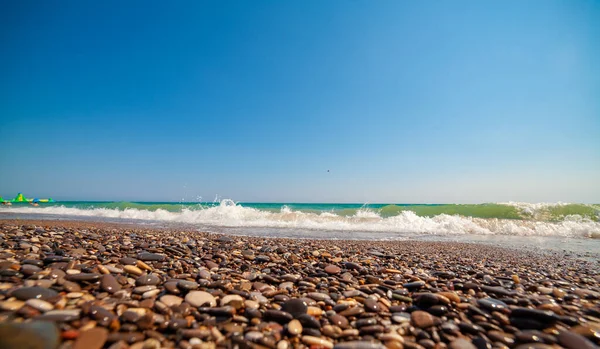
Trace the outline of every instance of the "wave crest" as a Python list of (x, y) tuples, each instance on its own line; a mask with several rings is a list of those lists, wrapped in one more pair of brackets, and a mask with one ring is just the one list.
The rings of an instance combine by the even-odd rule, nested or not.
[[(205, 226), (298, 229), (304, 229), (330, 231), (383, 232), (409, 234), (454, 235), (474, 234), (481, 235), (553, 236), (588, 238), (600, 238), (600, 223), (582, 215), (565, 215), (561, 221), (545, 221), (521, 219), (491, 218), (483, 218), (443, 213), (430, 216), (419, 215), (409, 210), (399, 210), (396, 215), (390, 216), (383, 212), (365, 208), (358, 209), (353, 215), (340, 215), (333, 212), (306, 212), (292, 209), (287, 206), (281, 207), (280, 211), (267, 211), (249, 207), (243, 207), (230, 200), (223, 200), (220, 205), (195, 209), (184, 208), (177, 213), (161, 208), (153, 210), (134, 208), (95, 208), (85, 209), (61, 206), (45, 207), (23, 207), (1, 208), (0, 212), (10, 213), (54, 215), (78, 217), (94, 217), (114, 219), (158, 221), (191, 224), (201, 227)], [(564, 209), (569, 203), (558, 207)]]

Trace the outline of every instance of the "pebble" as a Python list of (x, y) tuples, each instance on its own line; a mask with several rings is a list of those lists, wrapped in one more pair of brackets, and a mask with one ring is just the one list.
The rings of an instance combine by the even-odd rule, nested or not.
[(59, 294), (54, 290), (35, 286), (33, 287), (24, 287), (17, 289), (10, 294), (20, 300), (38, 299), (47, 300), (54, 297)]
[(60, 335), (58, 329), (53, 322), (39, 321), (24, 323), (5, 322), (0, 324), (0, 348), (13, 349), (13, 348), (42, 349), (54, 349), (58, 346)]
[(467, 340), (462, 338), (460, 338), (451, 342), (448, 346), (449, 349), (478, 349), (474, 344)]
[(160, 298), (160, 301), (166, 305), (168, 307), (176, 306), (180, 305), (183, 301), (184, 300), (180, 297), (172, 295), (165, 295)]
[(210, 293), (203, 291), (190, 291), (185, 297), (185, 301), (189, 304), (195, 307), (199, 307), (207, 305), (210, 307), (214, 307), (217, 305), (216, 300)]
[(30, 299), (25, 302), (25, 304), (33, 308), (42, 312), (46, 312), (54, 309), (54, 305), (50, 303), (40, 299)]
[(133, 275), (140, 276), (143, 274), (143, 271), (139, 268), (137, 266), (131, 265), (125, 265), (123, 268), (125, 272)]
[(333, 343), (327, 340), (318, 337), (305, 335), (306, 336), (302, 336), (302, 340), (303, 344), (320, 346), (326, 348), (332, 348), (334, 347)]
[(100, 281), (100, 285), (101, 289), (109, 293), (113, 294), (116, 292), (121, 290), (121, 286), (117, 281), (113, 275), (109, 274), (105, 274), (101, 277)]
[[(128, 228), (54, 229), (51, 222), (42, 232), (0, 221), (0, 292), (0, 329), (12, 320), (24, 323), (57, 323), (62, 342), (58, 349), (128, 348), (132, 349), (246, 347), (270, 349), (311, 348), (390, 348), (394, 349), (519, 348), (547, 349), (551, 346), (570, 348), (592, 348), (599, 343), (600, 281), (595, 263), (561, 257), (559, 266), (549, 262), (557, 260), (483, 245), (417, 242), (279, 240), (248, 237), (229, 237), (204, 233)], [(100, 332), (100, 339), (85, 340)]]
[(325, 267), (325, 271), (329, 274), (336, 275), (334, 274), (338, 274), (341, 272), (341, 268), (340, 268), (337, 266), (333, 265), (329, 265)]
[(282, 310), (288, 313), (289, 313), (295, 318), (303, 314), (306, 314), (308, 310), (308, 306), (306, 302), (304, 300), (300, 299), (291, 299), (287, 301), (282, 305)]
[(435, 321), (434, 322), (434, 317), (430, 314), (424, 311), (423, 311), (418, 310), (411, 313), (411, 321), (413, 325), (417, 327), (422, 329), (430, 327), (434, 325)]
[(302, 333), (303, 328), (300, 322), (296, 319), (294, 319), (289, 322), (287, 326), (288, 332), (292, 335), (298, 335)]
[(81, 332), (77, 338), (73, 346), (73, 349), (101, 349), (104, 345), (108, 337), (108, 330), (101, 327), (97, 327)]

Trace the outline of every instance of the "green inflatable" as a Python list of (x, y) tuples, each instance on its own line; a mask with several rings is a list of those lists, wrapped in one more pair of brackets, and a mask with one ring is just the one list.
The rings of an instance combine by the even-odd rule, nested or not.
[[(18, 193), (16, 197), (9, 202), (18, 203), (50, 203), (55, 201), (51, 198), (45, 199), (30, 198), (26, 198), (22, 193)], [(0, 196), (0, 201), (3, 202), (7, 202), (9, 201), (4, 201)]]

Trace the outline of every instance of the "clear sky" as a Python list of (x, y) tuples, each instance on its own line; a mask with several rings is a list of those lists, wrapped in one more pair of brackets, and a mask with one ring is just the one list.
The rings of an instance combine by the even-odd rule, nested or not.
[(5, 1), (0, 16), (0, 195), (13, 197), (19, 190), (29, 196), (71, 199), (173, 201), (220, 197), (243, 201), (362, 202), (468, 202), (529, 201), (600, 202), (600, 2), (595, 0), (433, 1), (74, 1)]

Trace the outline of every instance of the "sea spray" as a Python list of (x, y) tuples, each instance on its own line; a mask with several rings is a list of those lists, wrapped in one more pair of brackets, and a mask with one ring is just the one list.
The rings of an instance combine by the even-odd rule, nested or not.
[(237, 203), (231, 200), (222, 200), (216, 203), (197, 203), (186, 205), (167, 203), (131, 203), (123, 202), (101, 203), (61, 203), (51, 206), (32, 207), (25, 205), (0, 208), (0, 213), (70, 217), (107, 218), (119, 220), (154, 221), (169, 223), (181, 223), (202, 226), (249, 228), (273, 228), (299, 230), (357, 232), (388, 232), (392, 238), (395, 234), (464, 235), (549, 236), (581, 238), (600, 238), (600, 228), (597, 205), (570, 204), (526, 204), (520, 203), (465, 205), (391, 205), (372, 204), (368, 205), (338, 204), (255, 204)]

